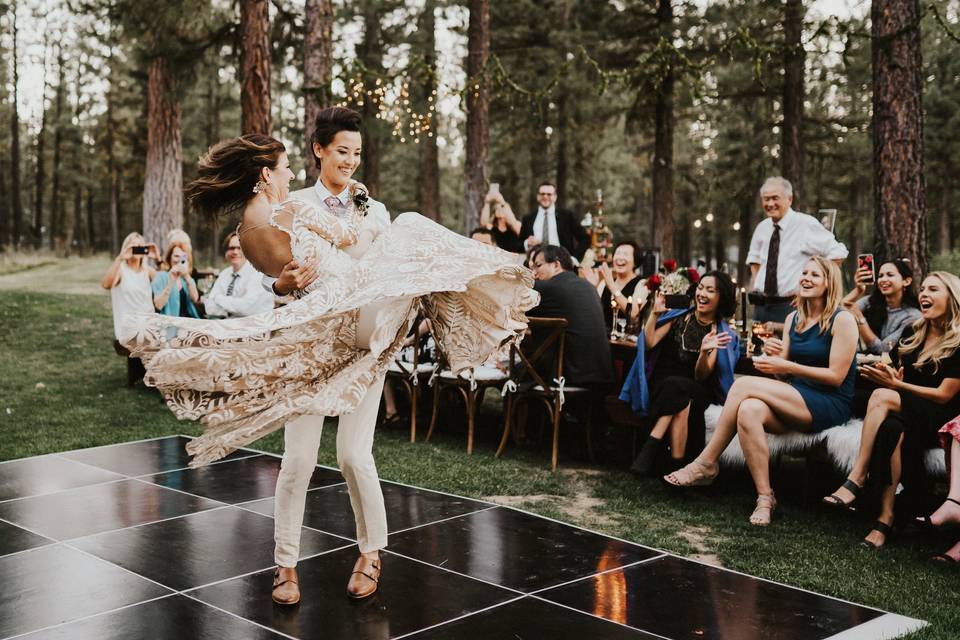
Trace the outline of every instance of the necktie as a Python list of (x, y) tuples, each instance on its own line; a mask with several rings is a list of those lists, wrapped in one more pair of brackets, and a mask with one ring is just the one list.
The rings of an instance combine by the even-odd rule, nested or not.
[(241, 274), (234, 272), (236, 273), (231, 274), (232, 276), (231, 282), (228, 285), (226, 291), (226, 296), (232, 296), (237, 281)]
[(550, 243), (549, 224), (549, 214), (547, 210), (543, 210), (543, 223), (541, 231), (541, 240), (542, 244), (546, 245)]
[(323, 202), (336, 216), (341, 217), (347, 214), (346, 207), (340, 199), (334, 196), (326, 197)]
[(776, 297), (778, 294), (778, 284), (777, 275), (779, 255), (780, 239), (780, 226), (775, 221), (773, 232), (770, 241), (766, 263), (764, 287), (764, 295), (768, 297)]

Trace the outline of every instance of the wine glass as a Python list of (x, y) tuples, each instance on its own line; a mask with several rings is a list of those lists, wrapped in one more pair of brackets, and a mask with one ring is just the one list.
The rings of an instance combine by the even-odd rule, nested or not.
[(617, 318), (618, 338), (623, 340), (625, 337), (625, 332), (627, 321), (626, 317), (621, 316)]

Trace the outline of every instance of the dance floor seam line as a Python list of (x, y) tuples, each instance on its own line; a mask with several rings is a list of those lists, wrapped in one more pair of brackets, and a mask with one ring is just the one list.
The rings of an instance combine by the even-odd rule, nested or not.
[[(21, 496), (4, 500), (0, 500), (0, 505), (37, 498), (57, 495), (62, 493), (79, 489), (84, 489), (92, 487), (99, 487), (122, 482), (133, 479), (125, 476), (119, 478), (102, 481), (76, 487), (68, 487), (51, 491), (28, 495), (29, 496)], [(105, 470), (97, 468), (103, 472)]]
[(455, 515), (429, 522), (426, 522), (400, 530), (393, 531), (388, 535), (395, 535), (415, 530), (420, 528), (443, 523), (488, 511), (497, 507), (497, 505), (491, 505), (484, 508), (460, 514)]
[(63, 539), (59, 542), (76, 542), (84, 539), (106, 534), (110, 534), (121, 531), (127, 531), (143, 527), (149, 526), (198, 515), (204, 513), (210, 513), (230, 508), (235, 505), (223, 504), (219, 504), (212, 508), (199, 511), (194, 511), (156, 520), (134, 524), (129, 526), (106, 530)]
[(237, 506), (230, 503), (186, 491), (139, 478), (131, 478), (129, 479), (145, 484), (165, 488), (175, 492), (196, 498), (200, 498), (214, 502), (224, 506)]
[(640, 560), (594, 573), (567, 581), (562, 583), (545, 587), (532, 591), (527, 594), (533, 596), (548, 591), (561, 588), (600, 576), (621, 571), (641, 565), (651, 563), (670, 556), (665, 552), (660, 555)]
[(177, 589), (167, 586), (142, 574), (140, 574), (120, 564), (107, 560), (81, 548), (75, 546), (66, 541), (60, 543), (67, 548), (85, 555), (97, 561), (120, 569), (138, 578), (151, 583), (169, 592), (167, 595), (172, 595), (179, 592)]
[(526, 594), (519, 596), (466, 614), (414, 631), (393, 638), (392, 640), (401, 640), (404, 638), (409, 638), (421, 634), (446, 626), (451, 625), (462, 620), (520, 601), (528, 597)]
[(474, 576), (451, 569), (445, 566), (445, 562), (440, 564), (435, 564), (410, 556), (390, 550), (389, 547), (383, 550), (387, 554), (392, 555), (437, 569), (439, 569), (445, 572), (465, 578), (520, 595), (525, 596), (529, 594), (508, 586), (499, 584)]
[(649, 629), (640, 629), (624, 623), (597, 615), (593, 612), (577, 608), (561, 603), (555, 602), (539, 596), (530, 594), (532, 595), (527, 596), (545, 603), (573, 611), (610, 623), (635, 631), (639, 631), (664, 640), (674, 640), (673, 638), (659, 634)]
[(181, 595), (203, 605), (219, 611), (232, 617), (238, 619), (266, 630), (278, 636), (292, 640), (301, 640), (294, 636), (289, 635), (282, 632), (277, 629), (266, 626), (248, 618), (245, 618), (231, 611), (201, 600), (190, 594), (182, 592), (178, 594)]
[(175, 597), (178, 593), (169, 593), (152, 598), (142, 601), (135, 602), (108, 610), (88, 615), (47, 626), (4, 638), (4, 640), (15, 640), (32, 634), (51, 630), (68, 625), (74, 624), (102, 616), (111, 615), (130, 608), (169, 598)]

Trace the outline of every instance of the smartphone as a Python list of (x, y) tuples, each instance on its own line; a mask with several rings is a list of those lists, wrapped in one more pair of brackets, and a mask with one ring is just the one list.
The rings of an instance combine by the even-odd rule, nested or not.
[(876, 275), (874, 265), (874, 258), (873, 254), (859, 254), (857, 258), (858, 270), (869, 269), (871, 276), (868, 283), (871, 284), (875, 283), (876, 279)]
[(500, 192), (500, 187), (499, 183), (490, 183), (489, 193), (492, 194), (499, 194)]
[(132, 255), (148, 255), (148, 246), (142, 245), (138, 246), (132, 246)]

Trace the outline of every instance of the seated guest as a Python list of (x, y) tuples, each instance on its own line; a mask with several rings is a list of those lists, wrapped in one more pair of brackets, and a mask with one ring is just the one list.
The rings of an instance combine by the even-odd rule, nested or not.
[(480, 215), (480, 226), (489, 230), (496, 245), (502, 249), (516, 253), (524, 253), (524, 246), (520, 239), (521, 223), (516, 217), (510, 206), (499, 192), (491, 192), (486, 195)]
[(768, 525), (777, 503), (769, 480), (769, 453), (765, 432), (779, 433), (820, 431), (844, 423), (849, 419), (856, 372), (857, 330), (853, 317), (841, 308), (842, 282), (839, 268), (827, 259), (817, 256), (807, 261), (801, 270), (796, 310), (788, 315), (785, 324), (788, 329), (783, 340), (773, 338), (764, 343), (765, 354), (755, 359), (755, 367), (765, 375), (790, 377), (787, 381), (755, 376), (744, 376), (736, 380), (731, 388), (718, 420), (715, 433), (700, 455), (690, 464), (664, 479), (676, 486), (709, 485), (719, 472), (718, 459), (737, 434), (758, 493), (755, 510), (749, 518), (752, 525)]
[[(528, 317), (564, 318), (568, 321), (565, 340), (563, 372), (567, 384), (600, 388), (613, 382), (613, 368), (608, 337), (599, 298), (591, 285), (576, 275), (570, 254), (565, 248), (552, 245), (539, 246), (532, 254), (531, 263), (536, 281), (534, 287), (541, 295), (540, 304), (527, 312)], [(524, 344), (524, 351), (533, 351), (542, 338), (535, 333)]]
[[(949, 470), (949, 487), (947, 499), (939, 508), (930, 515), (917, 518), (917, 523), (930, 527), (942, 527), (946, 525), (960, 525), (960, 417), (956, 417), (939, 430), (945, 451), (947, 466)], [(960, 565), (960, 539), (950, 549), (933, 557), (933, 560), (954, 565)]]
[(616, 244), (612, 264), (612, 269), (604, 262), (596, 269), (589, 269), (584, 272), (584, 277), (596, 287), (600, 295), (606, 323), (609, 329), (613, 330), (613, 302), (616, 302), (617, 312), (621, 317), (626, 317), (629, 312), (628, 300), (634, 293), (637, 286), (641, 279), (636, 273), (636, 259), (639, 254), (639, 248), (634, 241), (623, 241)]
[(470, 235), (471, 239), (492, 246), (497, 246), (493, 234), (490, 229), (485, 228), (481, 226), (473, 230)]
[(207, 317), (219, 318), (242, 317), (272, 310), (274, 306), (274, 296), (261, 286), (262, 275), (245, 259), (237, 234), (232, 232), (225, 240), (225, 257), (230, 266), (221, 271), (209, 293), (204, 298), (204, 306)]
[[(123, 240), (121, 250), (102, 279), (102, 288), (110, 290), (115, 339), (114, 347), (118, 354), (127, 355), (127, 351), (119, 342), (124, 320), (130, 313), (154, 313), (151, 284), (157, 272), (150, 266), (144, 263), (145, 258), (150, 258), (159, 263), (160, 257), (156, 246), (147, 242), (139, 233), (132, 232)], [(139, 358), (127, 358), (129, 383), (144, 376), (144, 368)], [(139, 253), (133, 253), (136, 247)]]
[(912, 288), (913, 271), (908, 260), (896, 259), (882, 263), (876, 275), (876, 287), (869, 297), (863, 297), (866, 290), (874, 278), (870, 268), (859, 270), (856, 275), (856, 286), (843, 300), (844, 307), (852, 313), (857, 322), (864, 353), (877, 355), (890, 352), (899, 340), (902, 331), (921, 318), (917, 297)]
[(590, 244), (589, 235), (573, 212), (556, 207), (557, 194), (555, 185), (549, 182), (543, 182), (539, 185), (537, 195), (538, 209), (523, 217), (519, 237), (525, 249), (529, 250), (538, 245), (548, 245), (562, 246), (579, 261)]
[(738, 339), (735, 331), (727, 324), (726, 319), (734, 315), (736, 308), (736, 289), (729, 275), (715, 270), (702, 277), (695, 289), (695, 307), (667, 310), (663, 294), (658, 293), (644, 331), (644, 344), (638, 345), (638, 354), (624, 384), (620, 399), (630, 403), (633, 409), (655, 420), (652, 430), (630, 469), (644, 476), (652, 471), (664, 437), (670, 434), (670, 452), (675, 469), (685, 460), (689, 462), (703, 449), (705, 435), (704, 412), (711, 402), (723, 403), (733, 382), (733, 373), (739, 353)]
[(152, 281), (153, 301), (155, 309), (164, 315), (199, 318), (200, 316), (195, 304), (199, 302), (199, 294), (194, 280), (191, 275), (192, 269), (192, 255), (188, 245), (176, 242), (168, 246), (164, 258), (164, 264), (171, 265), (169, 271), (160, 271)]
[(933, 272), (923, 280), (918, 297), (922, 318), (918, 323), (904, 330), (896, 349), (891, 352), (892, 366), (881, 363), (861, 367), (861, 374), (880, 387), (871, 396), (862, 429), (859, 453), (853, 469), (842, 486), (824, 500), (826, 504), (848, 508), (855, 502), (868, 476), (883, 487), (880, 515), (864, 542), (877, 548), (884, 545), (894, 522), (894, 505), (898, 483), (911, 491), (924, 480), (923, 456), (926, 450), (938, 446), (937, 434), (945, 424), (960, 413), (960, 278), (945, 272)]

